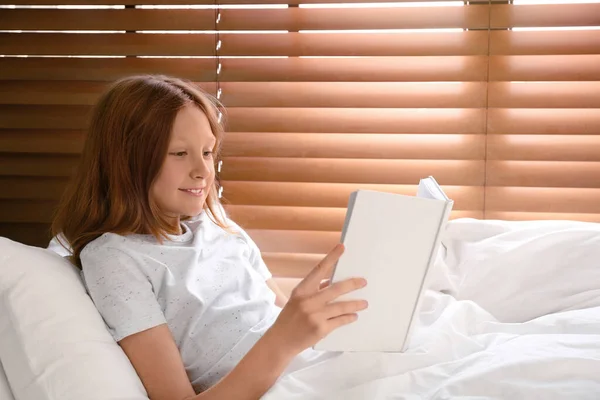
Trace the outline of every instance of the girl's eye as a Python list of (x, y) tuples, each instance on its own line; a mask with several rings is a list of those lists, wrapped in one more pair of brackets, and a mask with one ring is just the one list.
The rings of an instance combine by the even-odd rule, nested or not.
[(182, 157), (188, 154), (186, 153), (188, 152), (183, 151), (179, 152), (176, 152), (172, 154), (178, 157)]
[(205, 157), (207, 157), (212, 156), (213, 152), (211, 151), (206, 151), (203, 153)]

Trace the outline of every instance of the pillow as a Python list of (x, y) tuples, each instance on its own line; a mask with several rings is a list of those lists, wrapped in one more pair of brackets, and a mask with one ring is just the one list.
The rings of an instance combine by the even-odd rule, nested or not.
[(63, 258), (49, 250), (28, 246), (0, 237), (0, 356), (14, 396), (20, 400), (74, 400), (149, 399), (142, 384), (125, 354), (109, 334), (100, 315), (87, 295), (78, 270)]

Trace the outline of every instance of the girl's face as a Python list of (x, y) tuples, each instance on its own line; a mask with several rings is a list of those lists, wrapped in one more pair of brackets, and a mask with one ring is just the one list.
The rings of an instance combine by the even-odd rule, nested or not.
[(179, 217), (184, 216), (196, 216), (202, 211), (210, 189), (213, 184), (215, 175), (213, 153), (216, 141), (207, 118), (200, 108), (194, 105), (187, 105), (179, 111), (175, 119), (168, 147), (168, 153), (159, 173), (151, 188), (151, 195), (167, 218), (171, 218), (174, 224), (179, 227)]

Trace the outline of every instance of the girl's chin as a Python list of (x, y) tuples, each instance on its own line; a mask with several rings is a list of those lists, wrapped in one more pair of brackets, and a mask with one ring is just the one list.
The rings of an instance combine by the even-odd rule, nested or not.
[(185, 207), (184, 211), (182, 214), (186, 215), (193, 216), (197, 215), (201, 213), (204, 207), (204, 200), (200, 203), (192, 207)]
[(179, 201), (173, 203), (170, 207), (166, 207), (172, 210), (174, 214), (182, 215), (193, 216), (197, 215), (201, 213), (205, 205), (206, 199), (205, 197), (201, 197), (185, 196), (188, 198), (182, 199), (178, 199)]

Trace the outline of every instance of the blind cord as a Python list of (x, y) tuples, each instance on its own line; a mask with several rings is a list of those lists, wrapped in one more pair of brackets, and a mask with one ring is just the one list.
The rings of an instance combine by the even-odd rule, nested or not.
[[(220, 75), (222, 70), (222, 66), (220, 60), (220, 52), (222, 44), (219, 32), (219, 24), (221, 20), (221, 9), (220, 11), (218, 0), (215, 0), (215, 48), (216, 72), (215, 76), (216, 90), (216, 97), (219, 102), (221, 101), (222, 93), (222, 89), (220, 83)], [(223, 161), (219, 160), (217, 164), (217, 181), (219, 186), (218, 191), (218, 199), (222, 198), (223, 192), (223, 187), (220, 180), (220, 174), (222, 169)], [(218, 116), (218, 123), (221, 124), (223, 115), (219, 105)]]

